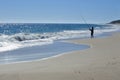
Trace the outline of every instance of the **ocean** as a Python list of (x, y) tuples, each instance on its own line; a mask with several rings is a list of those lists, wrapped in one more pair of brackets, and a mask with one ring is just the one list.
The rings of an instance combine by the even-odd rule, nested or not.
[(52, 56), (53, 55), (58, 55), (58, 54), (74, 50), (78, 50), (82, 49), (89, 48), (89, 46), (82, 45), (82, 48), (81, 45), (75, 45), (62, 42), (60, 41), (68, 39), (87, 38), (90, 38), (90, 33), (89, 28), (94, 27), (95, 30), (94, 37), (99, 37), (104, 35), (107, 33), (111, 33), (120, 30), (120, 28), (117, 26), (106, 24), (60, 24), (54, 23), (56, 24), (48, 23), (42, 23), (6, 23), (8, 24), (3, 23), (5, 24), (0, 24), (0, 63), (5, 63), (7, 60), (7, 63), (21, 61), (27, 61), (31, 60), (40, 59)]

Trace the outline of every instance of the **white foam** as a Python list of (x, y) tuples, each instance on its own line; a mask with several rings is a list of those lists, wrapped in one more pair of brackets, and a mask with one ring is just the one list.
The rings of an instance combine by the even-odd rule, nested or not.
[(0, 42), (0, 45), (2, 45), (0, 48), (0, 52), (13, 50), (16, 49), (20, 48), (21, 46), (21, 45), (13, 43), (5, 42)]
[[(40, 46), (41, 45), (45, 45), (53, 43), (53, 40), (49, 39), (50, 38), (46, 39), (48, 38), (42, 39), (38, 38), (38, 34), (30, 34), (26, 35), (22, 33), (18, 34), (12, 35), (7, 36), (9, 35), (1, 35), (0, 38), (0, 52), (14, 50), (19, 48), (28, 47), (39, 45)], [(22, 40), (24, 41), (20, 41), (15, 38), (16, 37), (18, 37)]]
[(99, 28), (95, 30), (95, 34), (101, 34), (107, 32), (112, 32), (119, 31), (120, 29), (120, 27), (118, 26), (113, 26), (115, 25), (111, 26), (113, 25), (109, 26), (104, 28), (106, 29), (99, 29)]

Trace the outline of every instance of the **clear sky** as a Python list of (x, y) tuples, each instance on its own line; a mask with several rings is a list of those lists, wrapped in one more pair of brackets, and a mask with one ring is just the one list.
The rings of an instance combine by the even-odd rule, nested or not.
[(106, 23), (110, 21), (120, 19), (120, 0), (0, 0), (0, 22), (3, 23), (12, 23), (10, 22), (19, 23), (26, 23), (30, 22), (37, 23), (84, 23), (84, 20), (81, 18), (83, 17), (87, 23)]

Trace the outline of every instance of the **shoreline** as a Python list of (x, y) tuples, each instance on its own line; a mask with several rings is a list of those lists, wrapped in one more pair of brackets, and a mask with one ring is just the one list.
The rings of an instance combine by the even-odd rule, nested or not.
[[(89, 37), (85, 37), (83, 38), (75, 38), (65, 39), (55, 40), (54, 43), (46, 45), (41, 46), (37, 46), (27, 47), (22, 48), (9, 51), (1, 52), (2, 53), (6, 53), (4, 54), (9, 53), (7, 54), (12, 53), (16, 53), (14, 52), (21, 54), (20, 52), (22, 52), (19, 50), (25, 50), (23, 49), (30, 50), (32, 51), (31, 49), (33, 48), (33, 50), (35, 49), (36, 51), (37, 49), (36, 50), (35, 47), (40, 47), (38, 48), (45, 46), (54, 45), (52, 46), (51, 46), (52, 48), (56, 43), (60, 43), (64, 44), (65, 41), (65, 44), (71, 44), (80, 45), (82, 48), (82, 46), (86, 46), (87, 49), (87, 46), (91, 46), (87, 44), (77, 44), (69, 42), (69, 41), (74, 40), (72, 41), (77, 40), (86, 40), (87, 38), (87, 40), (91, 38)], [(31, 62), (36, 61), (50, 59), (48, 58), (55, 57), (61, 55), (65, 54), (63, 53), (75, 52), (73, 51), (78, 51), (79, 49), (76, 50), (76, 49), (67, 51), (59, 52), (59, 54), (55, 54), (53, 56), (49, 56), (43, 57), (39, 59), (40, 58), (36, 59), (26, 60), (21, 61), (23, 60), (18, 61), (20, 60), (16, 61), (18, 60), (14, 61), (10, 62), (12, 61), (8, 61), (8, 63), (2, 63), (0, 65), (3, 64), (11, 64), (18, 63), (27, 62)], [(103, 32), (102, 34), (96, 35), (95, 34), (94, 38), (104, 38), (112, 36), (112, 34), (117, 33), (115, 32), (120, 32), (120, 30), (115, 30), (117, 31), (107, 32)], [(118, 25), (114, 25), (112, 26), (116, 26)], [(49, 48), (51, 47), (48, 48), (46, 49), (50, 49)], [(32, 53), (30, 51), (28, 52)], [(38, 53), (40, 52), (39, 50)], [(82, 50), (81, 48), (80, 50)], [(59, 51), (61, 51), (60, 49)], [(57, 51), (55, 52), (57, 53)], [(35, 53), (34, 51), (33, 53)], [(2, 62), (2, 60), (0, 61)], [(5, 62), (4, 60), (3, 62)], [(11, 58), (11, 55), (10, 56)]]
[(70, 40), (67, 41), (73, 43), (77, 44), (81, 44), (90, 45), (91, 47), (85, 50), (76, 51), (72, 52), (69, 52), (69, 54), (64, 54), (58, 57), (56, 57), (40, 61), (28, 62), (24, 63), (8, 64), (4, 65), (0, 65), (0, 79), (3, 80), (34, 80), (32, 79), (39, 80), (79, 80), (119, 80), (120, 68), (120, 56), (119, 52), (120, 42), (119, 44), (120, 37), (120, 33), (117, 32), (117, 33), (112, 34), (112, 36), (110, 36), (102, 38), (84, 39)]
[[(17, 61), (13, 62), (15, 61), (11, 62), (9, 61), (6, 63), (0, 63), (0, 65), (14, 64), (19, 63), (17, 64), (22, 63), (32, 62), (45, 60), (50, 59), (61, 56), (65, 54), (68, 54), (72, 52), (84, 50), (91, 48), (89, 43), (89, 45), (87, 44), (77, 44), (73, 42), (70, 41), (79, 40), (84, 40), (88, 39), (86, 40), (91, 39), (90, 37), (86, 37), (86, 38), (74, 38), (70, 39), (56, 40), (54, 43), (46, 45), (40, 46), (35, 46), (22, 48), (9, 51), (11, 52), (11, 53), (15, 51), (21, 52), (22, 49), (30, 50), (28, 49), (31, 48), (36, 49), (33, 47), (41, 47), (45, 46), (54, 45), (57, 43), (61, 43), (63, 44), (66, 43), (64, 44), (69, 44), (78, 45), (78, 47), (81, 47), (81, 49), (71, 50), (63, 52), (58, 53), (60, 54), (55, 54), (51, 56), (38, 59), (35, 59), (23, 61)], [(101, 35), (97, 35), (92, 39), (99, 38), (106, 38), (112, 36), (112, 34), (119, 32), (117, 31), (116, 32), (112, 32), (102, 33)], [(10, 52), (8, 51), (4, 52), (0, 52), (2, 53), (6, 53), (5, 54)], [(86, 46), (86, 48), (84, 48), (82, 47)], [(58, 44), (60, 45), (62, 45), (60, 44)]]

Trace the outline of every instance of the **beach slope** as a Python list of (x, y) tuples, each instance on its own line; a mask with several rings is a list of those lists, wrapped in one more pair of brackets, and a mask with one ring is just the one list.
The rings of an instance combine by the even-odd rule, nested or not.
[(49, 59), (46, 60), (29, 62), (21, 63), (10, 64), (0, 65), (0, 80), (120, 80), (120, 33), (117, 33), (112, 36), (104, 38), (85, 39), (70, 40), (67, 42), (70, 42), (78, 44), (86, 44), (91, 46), (91, 48), (84, 50), (71, 52), (67, 54), (61, 55), (63, 56), (56, 57)]

